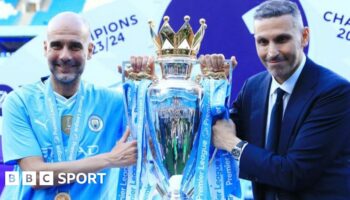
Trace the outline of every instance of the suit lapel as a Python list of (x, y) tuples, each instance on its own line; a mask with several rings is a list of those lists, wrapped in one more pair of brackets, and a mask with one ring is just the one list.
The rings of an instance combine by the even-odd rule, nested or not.
[(252, 136), (250, 139), (255, 144), (263, 148), (265, 145), (265, 139), (267, 111), (268, 100), (270, 84), (272, 79), (268, 72), (265, 76), (259, 84), (259, 85), (254, 92), (253, 90), (252, 101), (253, 107), (252, 111), (251, 120), (254, 124), (251, 124)]
[(303, 111), (306, 105), (309, 101), (313, 94), (313, 89), (312, 91), (313, 86), (317, 83), (317, 79), (312, 77), (317, 77), (317, 71), (314, 70), (314, 64), (311, 60), (307, 59), (304, 69), (303, 69), (292, 93), (285, 111), (282, 123), (282, 129), (280, 137), (278, 149), (278, 153), (282, 153), (283, 154), (287, 151), (291, 136), (295, 133), (298, 120), (305, 111)]

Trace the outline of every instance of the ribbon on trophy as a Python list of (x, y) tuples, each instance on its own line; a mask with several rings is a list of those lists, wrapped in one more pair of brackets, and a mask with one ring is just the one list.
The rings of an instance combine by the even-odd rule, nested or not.
[(210, 195), (208, 195), (209, 190), (208, 179), (208, 175), (209, 153), (211, 141), (211, 133), (212, 119), (210, 107), (210, 96), (207, 94), (211, 91), (207, 81), (205, 79), (203, 83), (204, 94), (202, 106), (202, 110), (201, 123), (199, 133), (199, 140), (197, 152), (196, 169), (195, 176), (195, 180), (194, 199), (210, 199)]
[[(241, 194), (240, 183), (238, 177), (237, 163), (233, 158), (231, 154), (222, 150), (217, 150), (217, 153), (211, 153), (212, 161), (209, 165), (208, 175), (211, 194), (211, 199), (233, 199), (233, 196), (240, 198)], [(228, 108), (225, 106), (228, 95), (229, 97), (230, 87), (229, 82), (225, 79), (206, 79), (210, 83), (206, 83), (210, 87), (209, 92), (210, 90), (211, 114), (213, 118), (229, 118), (228, 113)], [(233, 72), (231, 70), (230, 74)]]
[[(201, 123), (199, 133), (199, 138), (194, 141), (194, 146), (187, 166), (184, 171), (181, 190), (190, 195), (194, 193), (193, 199), (233, 199), (233, 196), (240, 198), (241, 194), (240, 185), (237, 172), (237, 166), (236, 162), (229, 153), (219, 150), (215, 153), (213, 153), (213, 147), (210, 146), (211, 142), (211, 127), (213, 119), (218, 118), (228, 118), (228, 109), (225, 105), (230, 87), (226, 79), (216, 79), (204, 78), (201, 83), (204, 90), (204, 95), (202, 105), (202, 112)], [(213, 162), (209, 163), (208, 159), (213, 156)]]
[[(150, 147), (146, 138), (150, 137), (149, 132), (149, 127), (146, 120), (147, 106), (146, 102), (147, 100), (147, 91), (151, 82), (152, 84), (153, 67), (147, 65), (146, 69), (137, 69), (130, 66), (126, 69), (123, 69), (123, 85), (125, 108), (128, 120), (128, 124), (132, 134), (131, 138), (137, 139), (138, 157), (137, 164), (128, 168), (124, 168), (120, 170), (118, 193), (118, 199), (148, 199), (152, 197), (151, 199), (156, 199), (153, 197), (153, 191), (155, 191), (155, 183), (157, 182), (154, 177), (156, 170), (153, 163), (155, 162), (151, 153)], [(125, 67), (130, 62), (124, 62), (123, 65)], [(124, 79), (128, 77), (128, 81)]]
[[(135, 102), (136, 94), (135, 83), (131, 81), (127, 81), (129, 82), (124, 83), (123, 88), (124, 96), (123, 94), (126, 115), (127, 117), (127, 123), (129, 127), (131, 133), (131, 137), (136, 138), (136, 135), (134, 135), (134, 127), (132, 121), (135, 121), (131, 118), (134, 116), (132, 113), (135, 109), (133, 105), (137, 105), (133, 102)], [(118, 185), (117, 192), (117, 199), (125, 200), (126, 198), (127, 187), (129, 182), (132, 180), (128, 180), (128, 175), (130, 170), (135, 170), (134, 168), (130, 167), (128, 168), (120, 168), (119, 173)], [(136, 178), (136, 174), (135, 177), (133, 178)]]
[[(211, 159), (208, 170), (208, 180), (210, 188), (211, 199), (234, 199), (234, 196), (241, 199), (241, 189), (238, 177), (238, 166), (231, 154), (225, 151), (212, 148), (211, 146), (210, 155)], [(229, 119), (229, 115), (228, 106), (231, 88), (233, 67), (231, 61), (226, 60), (227, 63), (222, 66), (216, 66), (220, 68), (213, 68), (213, 66), (201, 66), (204, 77), (202, 81), (203, 88), (207, 88), (205, 95), (208, 95), (210, 100), (210, 116), (212, 121), (219, 119)], [(229, 81), (227, 81), (227, 71), (229, 74)]]
[[(145, 138), (145, 124), (146, 102), (146, 95), (148, 86), (150, 85), (152, 81), (147, 79), (142, 79), (139, 81), (135, 81), (129, 80), (123, 84), (124, 94), (124, 100), (126, 103), (126, 110), (128, 117), (128, 123), (132, 135), (131, 137), (137, 139), (138, 153), (138, 158), (142, 158), (147, 152), (147, 144)], [(118, 193), (118, 199), (139, 199), (139, 191), (142, 186), (141, 175), (143, 174), (144, 166), (142, 165), (143, 159), (138, 159), (136, 165), (126, 168), (120, 169)]]

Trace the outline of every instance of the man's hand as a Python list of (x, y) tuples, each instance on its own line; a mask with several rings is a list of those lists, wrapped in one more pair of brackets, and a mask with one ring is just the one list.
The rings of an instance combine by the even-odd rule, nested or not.
[[(230, 67), (228, 63), (225, 63), (225, 56), (222, 54), (210, 54), (212, 55), (207, 54), (205, 55), (201, 55), (199, 58), (202, 74), (206, 75), (209, 71), (212, 72), (216, 73), (220, 72), (224, 72), (227, 78), (229, 75), (229, 71), (230, 71), (229, 67)], [(235, 56), (232, 56), (231, 59), (232, 66), (234, 69), (237, 65), (238, 64), (236, 59)]]
[(154, 59), (153, 57), (143, 56), (131, 56), (130, 59), (131, 66), (134, 70), (135, 73), (137, 73), (142, 71), (153, 70), (149, 72), (151, 73), (149, 74), (153, 74), (154, 72)]
[[(143, 56), (131, 56), (130, 58), (130, 62), (131, 66), (126, 66), (125, 70), (124, 71), (126, 77), (139, 80), (144, 78), (151, 79), (155, 78), (155, 69), (154, 71), (155, 65), (154, 59), (153, 57)], [(122, 67), (118, 65), (118, 72), (122, 74)]]
[(137, 160), (137, 144), (136, 140), (131, 141), (127, 141), (128, 138), (130, 134), (130, 132), (129, 127), (125, 132), (121, 139), (117, 142), (113, 149), (107, 154), (107, 158), (109, 162), (109, 167), (126, 167), (135, 164)]
[(215, 147), (221, 149), (225, 150), (229, 152), (241, 141), (236, 135), (236, 129), (235, 125), (231, 119), (227, 120), (218, 120), (212, 128), (213, 131), (212, 140)]

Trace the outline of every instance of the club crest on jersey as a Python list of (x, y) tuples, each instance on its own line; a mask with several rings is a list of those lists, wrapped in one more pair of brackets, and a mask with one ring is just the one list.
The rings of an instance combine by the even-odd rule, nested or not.
[(103, 127), (103, 122), (101, 118), (95, 115), (94, 115), (90, 116), (90, 117), (88, 121), (88, 125), (91, 131), (97, 132), (101, 130)]

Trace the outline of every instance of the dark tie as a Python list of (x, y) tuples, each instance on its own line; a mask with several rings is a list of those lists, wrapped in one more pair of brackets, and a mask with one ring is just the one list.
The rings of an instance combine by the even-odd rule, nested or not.
[[(278, 144), (281, 128), (283, 112), (283, 97), (285, 93), (285, 91), (279, 88), (277, 90), (277, 97), (271, 113), (270, 120), (270, 126), (268, 132), (268, 137), (265, 149), (266, 149), (273, 152), (277, 152)], [(276, 192), (275, 188), (267, 186), (265, 189), (265, 200), (275, 200), (276, 198)]]
[(283, 96), (285, 93), (285, 91), (279, 88), (277, 90), (277, 97), (271, 113), (270, 120), (270, 124), (268, 132), (268, 137), (266, 145), (266, 149), (276, 153), (278, 145), (278, 144), (281, 128), (283, 112)]

